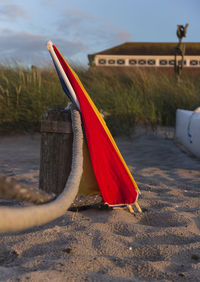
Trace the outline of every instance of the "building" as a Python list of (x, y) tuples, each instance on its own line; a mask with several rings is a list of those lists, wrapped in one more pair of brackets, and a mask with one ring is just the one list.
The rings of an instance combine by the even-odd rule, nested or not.
[[(178, 44), (179, 43), (168, 43), (132, 42), (128, 42), (117, 46), (97, 53), (88, 55), (89, 63), (90, 66), (107, 67), (111, 66), (114, 67), (173, 67), (175, 63), (175, 50)], [(184, 67), (200, 68), (200, 42), (188, 43), (190, 42), (184, 43), (185, 47)], [(181, 65), (181, 56), (177, 56), (178, 62)]]

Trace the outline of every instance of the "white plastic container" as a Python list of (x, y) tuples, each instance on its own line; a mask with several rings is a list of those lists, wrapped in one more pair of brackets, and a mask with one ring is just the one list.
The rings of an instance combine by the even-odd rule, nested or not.
[(195, 110), (196, 111), (191, 111), (178, 109), (176, 112), (176, 137), (177, 141), (181, 143), (182, 145), (196, 156), (200, 158), (200, 107)]

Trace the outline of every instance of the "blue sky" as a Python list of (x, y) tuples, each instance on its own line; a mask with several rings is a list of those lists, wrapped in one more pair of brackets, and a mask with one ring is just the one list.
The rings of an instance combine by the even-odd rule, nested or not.
[(200, 42), (200, 19), (199, 15), (200, 9), (200, 0), (91, 0), (0, 0), (0, 63), (9, 60), (16, 60), (21, 63), (38, 65), (50, 62), (50, 58), (46, 49), (46, 41), (50, 39), (54, 42), (64, 56), (77, 63), (86, 65), (88, 63), (87, 54), (94, 53), (128, 41), (161, 42), (177, 42), (176, 25), (189, 23), (187, 37), (184, 41), (195, 42)]

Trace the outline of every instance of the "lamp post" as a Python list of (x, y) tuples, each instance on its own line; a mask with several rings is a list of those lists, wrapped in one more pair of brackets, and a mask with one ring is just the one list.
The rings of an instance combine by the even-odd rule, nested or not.
[[(185, 50), (185, 46), (182, 42), (182, 38), (185, 37), (186, 37), (187, 27), (190, 25), (188, 24), (184, 25), (186, 26), (181, 25), (177, 25), (177, 31), (176, 33), (179, 41), (178, 44), (175, 49), (175, 53), (174, 70), (175, 74), (177, 77), (179, 79), (181, 72), (184, 66), (184, 60)], [(181, 60), (178, 60), (177, 56), (181, 56)]]

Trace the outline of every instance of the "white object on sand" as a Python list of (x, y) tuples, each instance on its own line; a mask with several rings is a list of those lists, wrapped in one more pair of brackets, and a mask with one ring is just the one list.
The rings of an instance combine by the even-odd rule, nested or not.
[(200, 107), (198, 107), (195, 111), (191, 111), (178, 109), (176, 112), (176, 137), (177, 141), (181, 143), (185, 148), (195, 155), (195, 156), (200, 157)]

